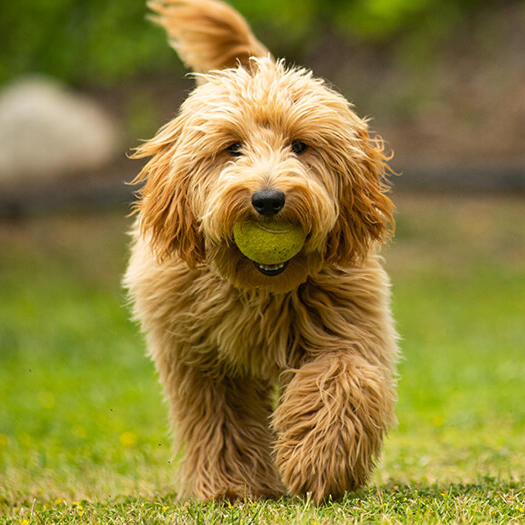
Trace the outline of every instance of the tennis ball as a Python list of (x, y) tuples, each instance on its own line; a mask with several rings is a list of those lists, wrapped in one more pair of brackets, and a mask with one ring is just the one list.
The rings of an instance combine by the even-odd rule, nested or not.
[(251, 220), (235, 223), (233, 227), (233, 232), (234, 240), (241, 253), (251, 260), (260, 264), (279, 264), (287, 261), (297, 254), (302, 248), (305, 241), (306, 235), (302, 228), (298, 225), (273, 219), (268, 221), (260, 222)]

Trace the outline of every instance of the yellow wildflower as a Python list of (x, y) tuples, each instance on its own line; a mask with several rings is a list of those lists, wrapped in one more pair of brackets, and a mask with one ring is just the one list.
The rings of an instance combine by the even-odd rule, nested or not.
[(437, 427), (442, 427), (444, 424), (444, 420), (442, 416), (437, 416), (433, 418), (432, 419), (432, 424)]
[(74, 431), (75, 435), (81, 439), (85, 439), (86, 437), (86, 430), (83, 428), (85, 427), (79, 426), (78, 425), (74, 427)]
[(125, 432), (120, 435), (120, 441), (122, 445), (128, 447), (132, 447), (136, 445), (137, 439), (135, 434), (131, 432)]

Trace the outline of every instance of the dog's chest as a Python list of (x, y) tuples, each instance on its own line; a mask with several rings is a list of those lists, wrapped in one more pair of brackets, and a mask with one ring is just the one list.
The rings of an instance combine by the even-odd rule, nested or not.
[(215, 296), (216, 301), (207, 301), (207, 308), (203, 309), (203, 301), (195, 301), (194, 306), (198, 311), (198, 315), (192, 315), (194, 322), (187, 326), (191, 333), (187, 334), (189, 341), (193, 341), (190, 351), (196, 351), (206, 356), (208, 362), (214, 356), (217, 360), (217, 364), (223, 366), (231, 372), (244, 374), (267, 379), (273, 379), (284, 369), (294, 365), (297, 361), (298, 347), (296, 339), (292, 301), (288, 297), (265, 296), (243, 296), (233, 290), (224, 290)]

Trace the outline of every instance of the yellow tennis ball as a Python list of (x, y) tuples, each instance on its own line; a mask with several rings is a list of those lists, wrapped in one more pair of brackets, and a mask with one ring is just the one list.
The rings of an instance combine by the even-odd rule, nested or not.
[(233, 229), (234, 240), (241, 253), (251, 260), (260, 264), (279, 264), (287, 261), (301, 251), (305, 241), (306, 235), (302, 228), (298, 225), (287, 222), (272, 220), (260, 222), (249, 220), (248, 221), (235, 223)]

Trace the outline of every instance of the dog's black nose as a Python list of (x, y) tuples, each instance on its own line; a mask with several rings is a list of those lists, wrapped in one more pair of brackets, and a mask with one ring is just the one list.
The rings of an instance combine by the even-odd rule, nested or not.
[(285, 201), (285, 195), (282, 191), (274, 190), (262, 190), (253, 194), (251, 200), (253, 206), (258, 213), (265, 216), (271, 216), (276, 214), (284, 207)]

